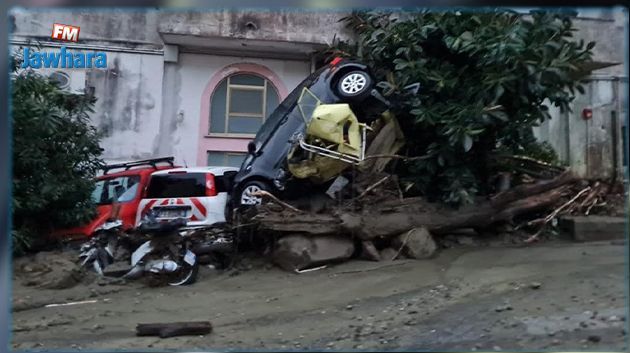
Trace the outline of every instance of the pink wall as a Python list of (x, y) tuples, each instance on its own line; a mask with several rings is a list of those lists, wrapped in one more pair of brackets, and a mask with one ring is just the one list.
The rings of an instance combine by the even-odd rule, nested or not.
[(238, 73), (249, 73), (258, 75), (263, 77), (270, 81), (276, 89), (281, 102), (287, 96), (288, 92), (283, 82), (273, 71), (262, 65), (251, 63), (239, 63), (229, 65), (220, 70), (212, 76), (205, 88), (201, 97), (201, 106), (198, 149), (197, 156), (197, 166), (203, 166), (207, 165), (207, 151), (223, 151), (246, 152), (248, 142), (252, 139), (248, 138), (220, 137), (208, 137), (209, 125), (209, 114), (212, 95), (215, 89), (222, 80), (231, 75)]

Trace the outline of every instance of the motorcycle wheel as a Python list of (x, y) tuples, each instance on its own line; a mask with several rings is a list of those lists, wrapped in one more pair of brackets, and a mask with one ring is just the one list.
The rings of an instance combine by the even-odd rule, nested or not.
[(198, 262), (194, 262), (196, 263), (192, 266), (187, 263), (182, 264), (182, 269), (178, 271), (172, 275), (169, 275), (168, 285), (173, 286), (188, 285), (194, 283), (197, 279), (199, 267)]

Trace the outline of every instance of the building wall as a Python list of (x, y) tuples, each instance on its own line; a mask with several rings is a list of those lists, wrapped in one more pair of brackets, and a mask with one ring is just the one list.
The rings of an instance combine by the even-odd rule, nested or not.
[[(621, 179), (624, 174), (624, 132), (622, 128), (627, 120), (627, 106), (622, 94), (627, 91), (627, 80), (619, 77), (607, 76), (591, 76), (585, 86), (585, 94), (577, 96), (571, 107), (572, 111), (562, 112), (557, 108), (551, 106), (552, 119), (545, 122), (535, 129), (535, 134), (540, 140), (549, 142), (555, 149), (561, 161), (567, 164), (578, 176), (594, 179), (609, 179), (615, 177)], [(590, 109), (592, 113), (592, 118), (586, 120), (583, 114), (584, 109)]]
[[(592, 41), (596, 42), (593, 52), (593, 60), (599, 63), (606, 63), (610, 65), (593, 71), (585, 79), (585, 94), (576, 93), (576, 97), (571, 106), (572, 111), (562, 113), (558, 108), (550, 107), (552, 119), (543, 123), (540, 127), (534, 129), (535, 134), (540, 140), (549, 142), (553, 146), (561, 160), (568, 165), (578, 176), (594, 179), (624, 178), (624, 134), (627, 139), (627, 129), (623, 129), (628, 120), (627, 101), (628, 84), (627, 69), (627, 33), (628, 13), (619, 9), (611, 10), (588, 9), (579, 12), (579, 16), (573, 23), (580, 30), (574, 35), (577, 40), (583, 39), (585, 43)], [(593, 114), (592, 119), (584, 120), (583, 109), (591, 109)]]
[[(165, 109), (164, 122), (160, 139), (162, 153), (176, 155), (181, 162), (185, 162), (189, 165), (206, 165), (206, 151), (230, 151), (245, 152), (248, 139), (212, 138), (206, 137), (209, 105), (208, 94), (203, 100), (204, 92), (212, 92), (215, 87), (209, 85), (213, 77), (222, 70), (230, 65), (247, 63), (261, 66), (266, 68), (277, 75), (283, 88), (279, 92), (280, 100), (310, 73), (310, 62), (304, 61), (261, 59), (181, 53), (178, 62), (173, 64), (168, 63), (168, 68), (164, 83), (164, 96), (172, 102), (170, 106)], [(202, 130), (202, 121), (207, 123)], [(235, 70), (229, 73), (239, 72)]]
[(12, 39), (33, 39), (43, 41), (50, 40), (53, 23), (61, 23), (80, 27), (80, 42), (95, 45), (101, 45), (116, 46), (128, 49), (161, 49), (163, 42), (157, 30), (159, 19), (159, 11), (155, 9), (122, 9), (106, 8), (97, 10), (91, 9), (54, 9), (46, 8), (39, 9), (33, 7), (28, 9), (18, 8), (12, 9), (9, 14), (9, 25), (12, 30)]
[(162, 83), (163, 61), (162, 56), (141, 54), (110, 52), (108, 56), (108, 70), (93, 69), (87, 72), (86, 87), (93, 87), (95, 96), (98, 97), (94, 113), (92, 117), (93, 123), (103, 135), (102, 144), (105, 148), (103, 157), (109, 160), (132, 159), (144, 159), (156, 156), (158, 148), (158, 137), (160, 124), (162, 104)]
[(339, 19), (347, 15), (347, 11), (317, 11), (281, 9), (271, 11), (262, 9), (252, 10), (226, 10), (200, 11), (193, 10), (170, 12), (164, 12), (160, 17), (159, 32), (163, 34), (192, 35), (196, 37), (246, 39), (303, 43), (332, 43), (333, 37), (347, 39), (353, 36)]

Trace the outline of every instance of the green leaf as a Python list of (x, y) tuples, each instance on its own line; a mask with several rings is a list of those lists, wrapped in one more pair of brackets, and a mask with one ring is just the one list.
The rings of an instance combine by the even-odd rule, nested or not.
[(438, 165), (442, 167), (445, 165), (444, 159), (442, 155), (439, 155), (437, 161), (438, 161)]
[(501, 111), (492, 111), (488, 113), (488, 114), (492, 116), (496, 119), (501, 121), (506, 122), (509, 120), (508, 116), (505, 112)]
[(473, 145), (473, 141), (471, 137), (468, 135), (464, 135), (463, 141), (463, 145), (465, 152), (469, 152)]
[(495, 89), (495, 92), (493, 101), (495, 102), (499, 100), (502, 96), (503, 95), (505, 90), (501, 84), (498, 84)]

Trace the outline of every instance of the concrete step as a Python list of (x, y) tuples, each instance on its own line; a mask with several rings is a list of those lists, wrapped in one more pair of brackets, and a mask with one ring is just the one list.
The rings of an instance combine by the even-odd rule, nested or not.
[(600, 216), (567, 216), (559, 218), (559, 226), (570, 235), (573, 240), (581, 242), (590, 241), (625, 239), (626, 235), (626, 227), (627, 219), (622, 217)]

